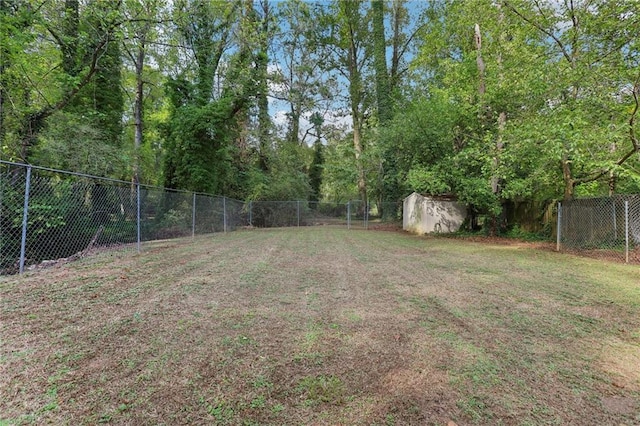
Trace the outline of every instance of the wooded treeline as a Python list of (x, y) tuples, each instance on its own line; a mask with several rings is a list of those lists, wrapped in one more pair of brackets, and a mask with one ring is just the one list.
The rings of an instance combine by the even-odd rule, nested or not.
[(486, 222), (493, 232), (519, 221), (505, 222), (505, 214), (520, 203), (549, 204), (554, 200), (583, 196), (640, 192), (640, 145), (636, 132), (640, 90), (640, 8), (636, 0), (566, 1), (477, 0), (467, 1), (347, 0), (326, 1), (212, 0), (0, 0), (0, 155), (2, 159), (251, 200), (345, 200), (398, 201), (413, 191), (435, 195), (454, 195), (476, 213), (493, 219)]

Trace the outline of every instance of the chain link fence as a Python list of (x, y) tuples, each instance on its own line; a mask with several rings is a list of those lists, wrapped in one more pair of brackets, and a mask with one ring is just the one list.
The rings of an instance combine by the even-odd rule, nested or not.
[(137, 185), (123, 181), (0, 161), (0, 275), (23, 272), (25, 268), (76, 259), (94, 250), (103, 248), (140, 251), (141, 243), (154, 240), (193, 236), (207, 233), (231, 231), (247, 224), (243, 202), (223, 197)]
[(558, 229), (557, 240), (558, 250), (576, 253), (587, 256), (636, 263), (640, 263), (640, 195), (619, 195), (614, 197), (578, 199), (563, 202), (558, 204)]
[(22, 273), (26, 268), (76, 259), (100, 248), (141, 251), (141, 244), (147, 241), (186, 237), (204, 234), (233, 231), (241, 227), (280, 227), (333, 225), (363, 229), (401, 222), (401, 211), (396, 203), (364, 203), (356, 200), (343, 203), (324, 203), (301, 201), (261, 201), (245, 202), (224, 197), (133, 184), (129, 182), (8, 162), (0, 160), (0, 274)]
[(351, 229), (361, 229), (378, 228), (382, 226), (388, 226), (397, 227), (402, 222), (401, 209), (398, 203), (365, 203), (361, 201), (349, 201), (345, 203), (337, 203), (298, 201), (253, 201), (246, 204), (245, 209), (248, 213), (248, 221), (251, 226), (260, 227), (322, 226), (339, 226)]
[(122, 246), (136, 242), (136, 196), (125, 183), (113, 180), (98, 180), (80, 175), (63, 176), (56, 171), (5, 163), (1, 163), (0, 171), (0, 273), (21, 272), (25, 266), (47, 261), (78, 257), (98, 246), (105, 247)]
[[(22, 272), (27, 267), (79, 258), (97, 249), (141, 250), (141, 244), (147, 241), (175, 238), (230, 231), (243, 227), (339, 226), (351, 229), (398, 229), (402, 221), (402, 205), (398, 203), (365, 203), (361, 201), (334, 203), (299, 201), (255, 201), (245, 202), (224, 197), (133, 184), (129, 182), (0, 161), (0, 275)], [(605, 198), (578, 199), (558, 204), (557, 249), (595, 257), (640, 263), (640, 194)]]

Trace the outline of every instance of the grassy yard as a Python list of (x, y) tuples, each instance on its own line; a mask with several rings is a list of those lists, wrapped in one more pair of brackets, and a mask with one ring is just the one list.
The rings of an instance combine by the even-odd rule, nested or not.
[(394, 232), (353, 231), (319, 227), (245, 231), (149, 244), (143, 254), (99, 254), (74, 263), (18, 276), (0, 278), (0, 424), (93, 424), (368, 425), (556, 425), (640, 425), (640, 267), (607, 263), (513, 245), (491, 245), (447, 239), (416, 237)]

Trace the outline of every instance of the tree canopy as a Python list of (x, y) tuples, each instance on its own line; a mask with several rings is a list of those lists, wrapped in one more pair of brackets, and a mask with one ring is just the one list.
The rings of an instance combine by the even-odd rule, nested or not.
[(85, 0), (0, 0), (0, 158), (146, 183), (250, 199), (300, 199), (327, 201), (397, 202), (414, 190), (425, 194), (455, 196), (474, 212), (493, 218), (493, 226), (516, 203), (546, 203), (574, 197), (638, 192), (640, 188), (640, 144), (637, 133), (640, 86), (640, 11), (635, 0), (536, 2), (521, 0), (490, 0), (418, 2), (405, 0), (338, 0), (323, 2), (296, 0), (123, 0), (104, 2)]

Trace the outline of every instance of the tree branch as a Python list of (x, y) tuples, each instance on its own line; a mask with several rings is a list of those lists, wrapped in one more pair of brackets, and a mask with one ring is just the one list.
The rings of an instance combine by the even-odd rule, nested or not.
[[(632, 94), (634, 101), (634, 107), (628, 120), (629, 132), (629, 138), (632, 145), (631, 149), (619, 158), (615, 163), (616, 166), (620, 166), (626, 162), (631, 156), (640, 151), (640, 142), (635, 133), (635, 119), (640, 108), (640, 73), (633, 85)], [(573, 186), (594, 181), (602, 177), (610, 172), (610, 168), (604, 168), (586, 177), (573, 180)]]
[(570, 64), (573, 64), (573, 60), (566, 47), (558, 37), (551, 31), (545, 28), (536, 22), (530, 19), (525, 16), (507, 1), (504, 1), (504, 6), (511, 10), (515, 14), (526, 22), (533, 26), (543, 33), (549, 37), (557, 44), (560, 49), (563, 56)]

